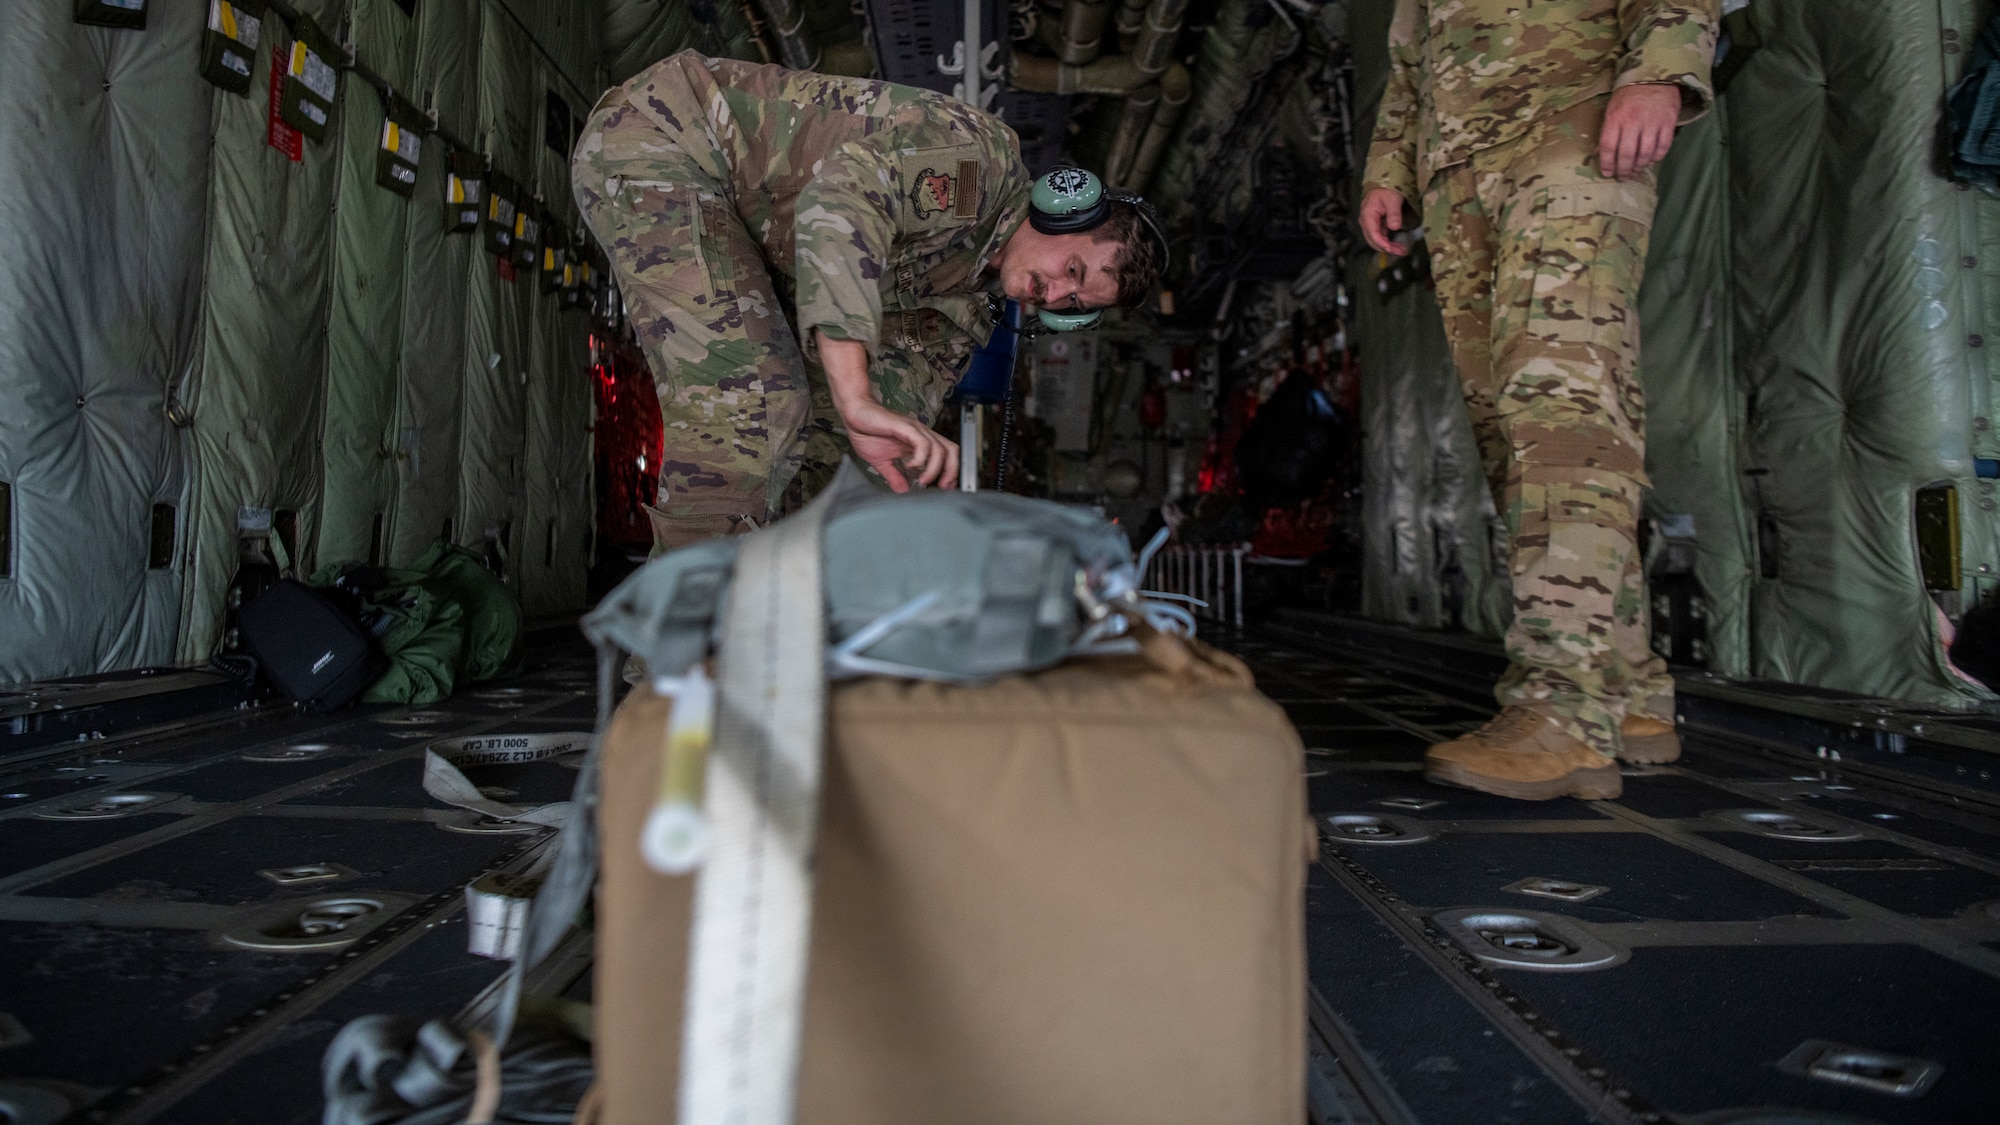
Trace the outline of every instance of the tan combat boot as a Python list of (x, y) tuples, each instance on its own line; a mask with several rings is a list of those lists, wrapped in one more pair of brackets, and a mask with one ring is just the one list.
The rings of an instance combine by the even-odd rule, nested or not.
[(1663, 764), (1675, 761), (1680, 757), (1681, 747), (1676, 728), (1672, 721), (1645, 714), (1633, 713), (1625, 718), (1621, 726), (1621, 749), (1618, 755), (1619, 761), (1635, 764)]
[(1517, 799), (1540, 800), (1569, 796), (1591, 799), (1614, 799), (1622, 794), (1622, 780), (1616, 763), (1566, 732), (1544, 712), (1528, 706), (1509, 706), (1481, 729), (1430, 748), (1425, 755), (1425, 776), (1430, 781)]

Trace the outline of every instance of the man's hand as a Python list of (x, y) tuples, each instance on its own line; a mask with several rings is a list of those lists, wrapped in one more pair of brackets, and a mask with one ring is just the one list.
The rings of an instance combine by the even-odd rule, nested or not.
[(1639, 174), (1666, 156), (1672, 142), (1683, 103), (1679, 86), (1665, 83), (1643, 83), (1620, 87), (1612, 94), (1601, 130), (1598, 154), (1600, 174), (1623, 181)]
[(1407, 254), (1408, 248), (1393, 241), (1393, 233), (1402, 231), (1404, 226), (1403, 213), (1406, 202), (1401, 194), (1391, 189), (1378, 187), (1368, 190), (1362, 202), (1359, 219), (1363, 235), (1369, 245), (1380, 252), (1397, 257)]
[(876, 399), (868, 373), (867, 351), (863, 343), (832, 338), (815, 330), (822, 363), (827, 372), (833, 403), (845, 426), (850, 445), (864, 462), (876, 469), (894, 493), (908, 492), (914, 483), (945, 488), (957, 488), (959, 447), (911, 417), (889, 410)]

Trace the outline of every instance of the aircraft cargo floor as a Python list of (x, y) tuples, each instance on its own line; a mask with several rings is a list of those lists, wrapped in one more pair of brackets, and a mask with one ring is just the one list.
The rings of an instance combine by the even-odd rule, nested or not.
[(1501, 662), (1488, 646), (1307, 614), (1291, 614), (1234, 647), (1292, 716), (1307, 744), (1312, 810), (1321, 828), (1321, 854), (1306, 891), (1316, 1115), (1323, 1124), (1681, 1122), (1703, 1125), (2000, 1121), (2000, 829), (1983, 717), (1937, 715), (1779, 685), (1733, 685), (1682, 675), (1683, 758), (1672, 766), (1627, 768), (1620, 800), (1521, 802), (1427, 784), (1419, 771), (1424, 746), (1478, 726), (1496, 709), (1488, 690)]
[[(1619, 801), (1523, 803), (1427, 785), (1418, 770), (1423, 747), (1484, 721), (1495, 654), (1479, 644), (1302, 613), (1220, 643), (1242, 654), (1300, 727), (1322, 847), (1306, 888), (1311, 1020), (1310, 1112), (1320, 1125), (1615, 1122), (1749, 1123), (1994, 1121), (2000, 1099), (2000, 794), (1991, 777), (2000, 740), (1988, 717), (1932, 714), (1826, 693), (1683, 676), (1684, 759), (1631, 772)], [(0, 731), (0, 1123), (34, 1125), (58, 1121), (302, 1125), (319, 1120), (319, 1054), (345, 1020), (373, 1011), (432, 1017), (480, 1002), (502, 965), (468, 954), (463, 886), (486, 872), (524, 869), (551, 838), (440, 806), (421, 787), (422, 746), (459, 735), (588, 730), (593, 709), (590, 653), (560, 630), (542, 636), (523, 675), (424, 709), (374, 708), (311, 718), (273, 707), (215, 711), (211, 682), (197, 715), (163, 723), (160, 692), (143, 703), (151, 726), (116, 721), (140, 704), (120, 697), (103, 710), (104, 738), (57, 742)], [(471, 780), (516, 805), (564, 799), (576, 773), (557, 760), (467, 769)], [(588, 998), (588, 938), (579, 934), (536, 975), (538, 991)]]

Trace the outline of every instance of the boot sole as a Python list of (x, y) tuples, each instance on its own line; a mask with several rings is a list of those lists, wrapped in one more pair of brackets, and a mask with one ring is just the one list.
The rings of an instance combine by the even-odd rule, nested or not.
[(1663, 734), (1648, 736), (1625, 736), (1622, 740), (1622, 747), (1618, 755), (1618, 760), (1626, 763), (1648, 765), (1672, 763), (1681, 756), (1681, 744), (1677, 732), (1670, 731)]
[(1494, 778), (1477, 774), (1453, 761), (1426, 762), (1425, 779), (1438, 784), (1468, 789), (1508, 798), (1524, 800), (1546, 800), (1564, 797), (1576, 797), (1587, 800), (1614, 799), (1622, 795), (1622, 778), (1614, 762), (1599, 767), (1579, 768), (1563, 776), (1543, 781), (1518, 781)]

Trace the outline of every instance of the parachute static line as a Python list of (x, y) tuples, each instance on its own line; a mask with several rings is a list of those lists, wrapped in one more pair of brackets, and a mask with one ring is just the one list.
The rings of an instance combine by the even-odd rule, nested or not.
[(699, 866), (708, 849), (709, 833), (703, 806), (705, 771), (715, 729), (715, 686), (699, 660), (682, 677), (655, 677), (651, 683), (655, 693), (674, 701), (664, 736), (657, 796), (640, 835), (641, 855), (652, 869), (664, 875), (686, 875)]

